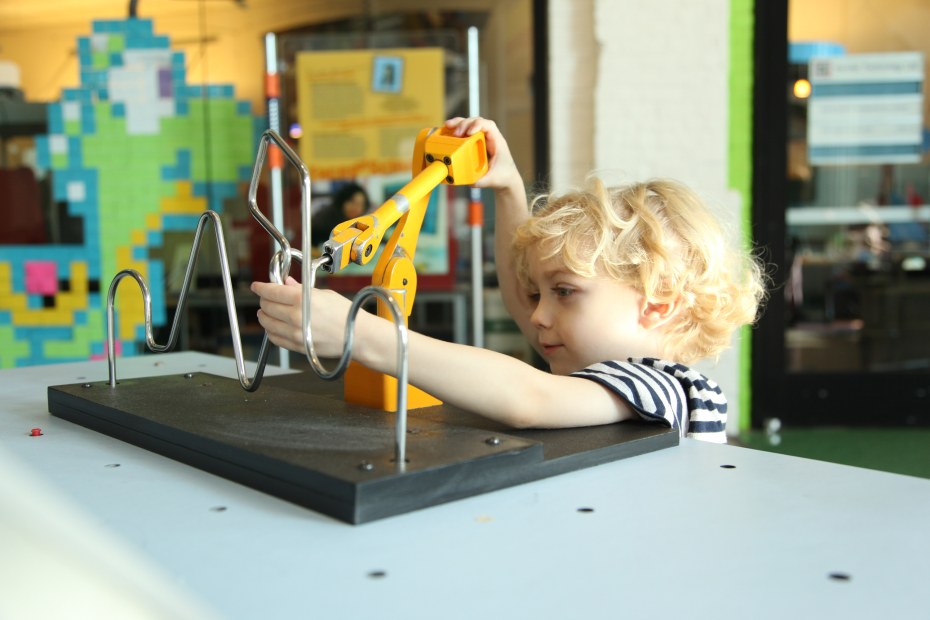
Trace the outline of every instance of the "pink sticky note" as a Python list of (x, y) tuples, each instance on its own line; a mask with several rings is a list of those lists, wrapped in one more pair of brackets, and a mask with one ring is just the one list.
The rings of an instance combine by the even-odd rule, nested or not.
[(25, 282), (26, 292), (30, 294), (49, 295), (55, 295), (58, 291), (58, 281), (55, 261), (25, 261)]

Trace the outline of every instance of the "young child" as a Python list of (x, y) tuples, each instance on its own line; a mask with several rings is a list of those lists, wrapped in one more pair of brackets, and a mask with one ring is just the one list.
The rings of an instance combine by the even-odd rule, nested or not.
[[(722, 228), (694, 193), (677, 182), (660, 180), (609, 189), (595, 179), (590, 189), (536, 200), (529, 214), (524, 187), (507, 145), (494, 122), (479, 118), (454, 118), (445, 123), (460, 136), (485, 131), (490, 169), (477, 185), (495, 189), (497, 270), (505, 305), (527, 338), (549, 365), (551, 374), (504, 354), (434, 339), (413, 332), (409, 334), (409, 382), (450, 404), (519, 428), (553, 428), (606, 424), (629, 419), (645, 419), (667, 424), (689, 437), (725, 443), (726, 399), (715, 383), (685, 365), (715, 355), (728, 346), (733, 330), (754, 320), (763, 292), (761, 268), (750, 254), (730, 247)], [(259, 319), (273, 343), (303, 353), (300, 285), (290, 277), (285, 285), (254, 283), (251, 289), (261, 297)], [(354, 360), (382, 373), (396, 374), (396, 334), (391, 322), (361, 311), (356, 324)], [(319, 289), (312, 294), (312, 332), (318, 356), (340, 357), (349, 301), (334, 291)]]

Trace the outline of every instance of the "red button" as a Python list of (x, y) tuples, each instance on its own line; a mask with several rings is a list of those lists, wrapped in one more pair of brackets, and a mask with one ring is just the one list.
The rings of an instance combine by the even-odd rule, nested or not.
[(40, 428), (35, 428), (31, 429), (31, 436), (41, 436), (42, 432)]

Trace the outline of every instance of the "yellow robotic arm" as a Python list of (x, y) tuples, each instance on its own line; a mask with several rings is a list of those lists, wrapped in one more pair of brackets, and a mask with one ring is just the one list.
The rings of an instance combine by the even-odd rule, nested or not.
[[(331, 258), (323, 270), (333, 273), (345, 268), (350, 261), (364, 266), (372, 259), (384, 236), (393, 224), (397, 224), (374, 269), (372, 284), (390, 290), (404, 310), (405, 319), (410, 316), (416, 292), (417, 276), (414, 265), (416, 246), (431, 192), (441, 184), (472, 185), (487, 172), (488, 164), (484, 133), (458, 138), (445, 128), (426, 128), (419, 133), (415, 145), (412, 165), (413, 179), (371, 214), (343, 222), (334, 228), (329, 239), (323, 246), (323, 255)], [(392, 411), (396, 408), (397, 380), (354, 363), (347, 370), (345, 378), (345, 397), (347, 401)], [(409, 385), (408, 408), (414, 408), (440, 404), (437, 399)], [(378, 302), (378, 315), (387, 318), (391, 317), (383, 302)]]

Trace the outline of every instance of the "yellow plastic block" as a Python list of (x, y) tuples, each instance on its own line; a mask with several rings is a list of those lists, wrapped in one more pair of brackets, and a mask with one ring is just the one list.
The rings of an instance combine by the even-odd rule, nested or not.
[(69, 326), (73, 324), (73, 313), (69, 308), (56, 307), (49, 317), (51, 324), (58, 325), (64, 325)]
[(131, 235), (132, 243), (137, 246), (147, 246), (147, 236), (145, 231), (139, 230), (134, 230)]
[(88, 269), (86, 261), (76, 261), (78, 260), (69, 262), (69, 268), (73, 287), (73, 280), (80, 279), (87, 279)]
[[(397, 380), (393, 377), (374, 371), (353, 361), (346, 370), (344, 388), (344, 397), (347, 402), (379, 409), (390, 412), (397, 412)], [(424, 391), (412, 385), (408, 385), (407, 404), (408, 410), (432, 406), (441, 405), (441, 401)]]
[(167, 198), (163, 199), (162, 204), (165, 212), (170, 213), (188, 214), (195, 213), (200, 213), (204, 208), (204, 199), (196, 197), (179, 197), (175, 198)]
[(189, 181), (180, 181), (176, 183), (177, 190), (175, 196), (171, 197), (166, 197), (161, 200), (162, 212), (176, 214), (196, 214), (202, 212), (205, 208), (206, 202), (204, 197), (193, 196), (192, 185)]
[[(14, 293), (6, 293), (1, 295), (0, 296), (0, 304), (5, 309), (14, 311), (19, 310), (25, 311), (28, 307), (26, 295)], [(16, 321), (14, 318), (13, 322), (15, 325)]]
[(59, 293), (56, 302), (56, 306), (68, 311), (83, 310), (88, 308), (88, 295), (86, 294), (72, 292), (66, 293)]
[(161, 231), (162, 225), (161, 214), (155, 213), (157, 214), (148, 214), (146, 217), (146, 229), (153, 231)]
[(38, 326), (43, 324), (39, 313), (26, 309), (15, 309), (11, 312), (12, 324), (16, 326)]
[(88, 270), (86, 262), (80, 261), (72, 261), (70, 265), (71, 278), (70, 283), (71, 290), (69, 295), (80, 298), (85, 306), (88, 293)]
[(49, 326), (56, 325), (56, 318), (53, 309), (44, 309), (37, 312), (38, 316), (38, 322), (43, 325)]

